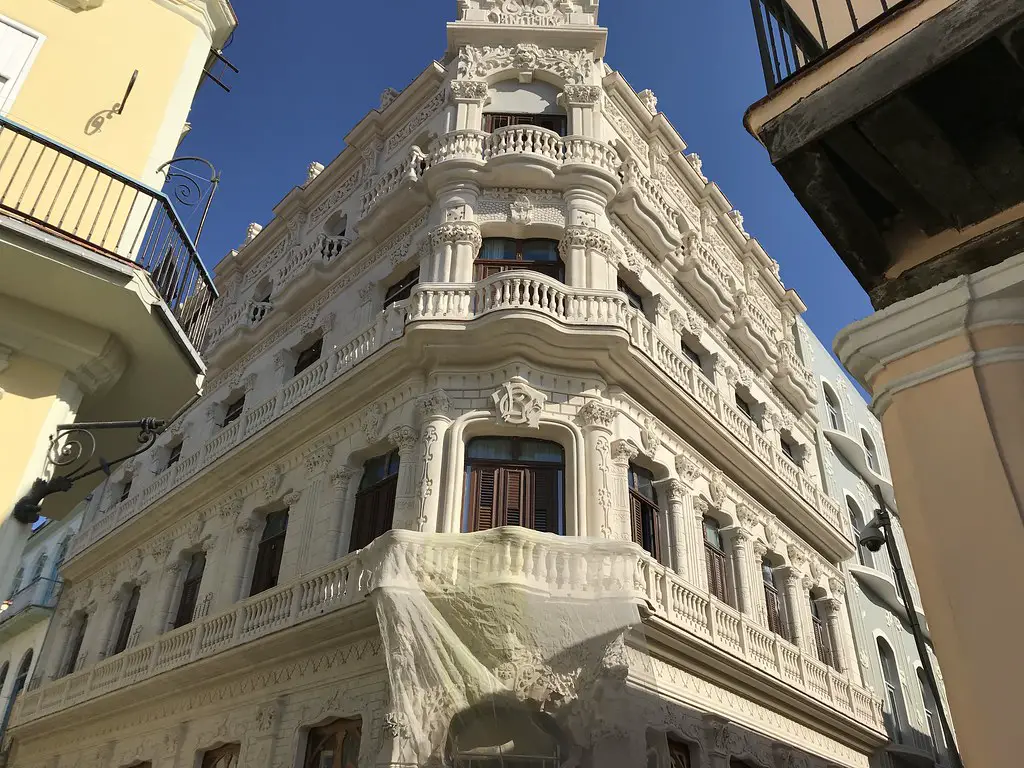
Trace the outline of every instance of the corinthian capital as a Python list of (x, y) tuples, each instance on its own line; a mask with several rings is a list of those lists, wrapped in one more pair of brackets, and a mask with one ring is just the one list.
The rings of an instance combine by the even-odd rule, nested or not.
[(451, 93), (453, 98), (457, 101), (482, 101), (487, 97), (488, 91), (488, 87), (486, 81), (472, 80), (456, 80), (451, 83)]
[(597, 229), (580, 226), (570, 226), (565, 229), (559, 248), (564, 260), (566, 250), (575, 247), (598, 251), (605, 254), (610, 254), (615, 250), (610, 238), (604, 233)]
[(431, 231), (430, 235), (432, 244), (435, 248), (445, 244), (456, 245), (460, 243), (470, 243), (474, 249), (479, 249), (482, 243), (482, 238), (479, 227), (475, 222), (463, 221), (452, 221), (443, 223)]
[(596, 400), (590, 400), (579, 409), (577, 416), (577, 420), (580, 425), (584, 427), (596, 426), (609, 428), (615, 417), (616, 413), (615, 409)]
[(600, 100), (602, 89), (598, 86), (594, 85), (572, 84), (567, 84), (563, 90), (565, 106), (591, 106), (595, 104)]

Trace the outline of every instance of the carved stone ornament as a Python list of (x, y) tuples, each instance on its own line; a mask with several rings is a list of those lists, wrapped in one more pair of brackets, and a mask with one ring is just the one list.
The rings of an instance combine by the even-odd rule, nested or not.
[(580, 408), (577, 414), (577, 423), (582, 427), (589, 427), (596, 426), (605, 428), (609, 428), (614, 420), (617, 412), (615, 408), (607, 405), (596, 400), (589, 400)]
[(283, 503), (288, 507), (293, 507), (298, 503), (301, 498), (302, 492), (294, 489), (285, 494), (282, 499)]
[(750, 239), (750, 235), (746, 231), (744, 227), (744, 219), (742, 213), (738, 210), (734, 209), (727, 214), (732, 221), (741, 235), (747, 239)]
[(644, 422), (641, 432), (641, 444), (643, 452), (649, 457), (653, 457), (662, 443), (661, 434), (656, 422), (653, 418), (648, 417)]
[(451, 84), (451, 93), (453, 98), (457, 101), (483, 101), (488, 96), (488, 86), (486, 82), (477, 80), (454, 80)]
[(721, 471), (716, 469), (712, 474), (710, 485), (711, 500), (718, 506), (721, 507), (727, 498), (727, 486), (724, 475)]
[(457, 203), (447, 207), (444, 212), (445, 222), (462, 221), (466, 220), (467, 216), (467, 206), (462, 203)]
[(736, 505), (737, 517), (740, 523), (745, 529), (750, 530), (760, 521), (760, 517), (755, 509), (746, 503), (741, 502)]
[(528, 196), (520, 194), (515, 197), (510, 204), (510, 217), (513, 222), (519, 224), (531, 224), (533, 216), (533, 205)]
[(614, 463), (624, 466), (635, 459), (640, 453), (639, 447), (629, 439), (620, 439), (613, 442), (611, 446), (611, 456)]
[(371, 281), (358, 289), (358, 293), (361, 305), (371, 301), (372, 301), (376, 293), (377, 284), (375, 281)]
[(309, 453), (306, 454), (304, 463), (307, 475), (312, 476), (324, 471), (329, 464), (333, 456), (334, 451), (334, 447), (328, 443), (321, 443), (314, 446)]
[(192, 520), (188, 527), (187, 534), (190, 544), (194, 546), (200, 541), (204, 525), (203, 517), (199, 515)]
[(462, 243), (469, 243), (474, 250), (478, 250), (482, 243), (482, 238), (479, 227), (476, 223), (467, 221), (459, 222), (445, 222), (430, 232), (432, 246), (438, 248), (446, 244), (456, 245)]
[(253, 222), (248, 225), (243, 245), (247, 245), (255, 239), (259, 235), (263, 228), (259, 223)]
[(277, 495), (280, 488), (283, 477), (280, 466), (274, 465), (267, 469), (260, 478), (258, 482), (263, 498), (267, 502), (272, 501)]
[(324, 169), (324, 165), (318, 162), (312, 162), (307, 167), (307, 173), (306, 184), (310, 183), (322, 173)]
[(791, 564), (798, 568), (802, 568), (806, 562), (806, 554), (795, 544), (789, 544), (787, 547), (787, 553)]
[(696, 481), (701, 475), (701, 468), (699, 463), (693, 455), (685, 451), (676, 456), (675, 464), (677, 472), (681, 481), (692, 487)]
[(451, 400), (445, 391), (439, 389), (426, 394), (419, 398), (416, 405), (421, 417), (425, 419), (440, 416), (448, 416), (452, 409)]
[(360, 420), (360, 427), (368, 443), (375, 443), (379, 439), (385, 416), (384, 407), (379, 403), (375, 403), (367, 408)]
[(541, 415), (548, 398), (547, 395), (531, 387), (523, 377), (515, 376), (491, 395), (500, 421), (515, 425), (525, 425), (532, 428), (539, 428)]
[(387, 87), (381, 94), (379, 104), (379, 111), (383, 112), (400, 96), (400, 92), (392, 87)]
[(828, 581), (831, 592), (835, 595), (842, 596), (846, 594), (846, 586), (843, 580), (835, 577), (830, 577)]
[(239, 497), (234, 497), (221, 502), (218, 507), (218, 515), (223, 518), (232, 517), (238, 514), (242, 510), (243, 500)]
[(593, 106), (599, 102), (602, 94), (602, 90), (600, 86), (575, 84), (567, 84), (563, 90), (565, 106)]
[(360, 470), (348, 467), (341, 467), (331, 471), (329, 475), (329, 480), (333, 488), (341, 495), (345, 493), (352, 479)]
[(401, 738), (408, 738), (409, 734), (409, 729), (404, 716), (402, 713), (389, 712), (385, 715), (383, 727), (386, 736), (394, 739)]
[(657, 115), (658, 111), (657, 108), (658, 100), (652, 89), (646, 89), (637, 94), (643, 104), (652, 115)]
[(583, 84), (590, 76), (594, 67), (594, 59), (591, 51), (544, 48), (532, 43), (521, 43), (514, 46), (463, 46), (459, 53), (458, 64), (458, 79), (484, 79), (490, 74), (512, 70), (529, 75), (538, 70), (549, 72), (569, 84)]
[(564, 260), (567, 256), (567, 249), (575, 247), (598, 251), (607, 255), (614, 253), (615, 249), (611, 240), (608, 236), (599, 230), (587, 227), (571, 226), (566, 228), (559, 246), (560, 253)]
[(401, 426), (391, 431), (388, 435), (388, 441), (398, 449), (400, 455), (406, 455), (410, 454), (414, 451), (418, 441), (418, 433), (412, 427), (406, 426)]

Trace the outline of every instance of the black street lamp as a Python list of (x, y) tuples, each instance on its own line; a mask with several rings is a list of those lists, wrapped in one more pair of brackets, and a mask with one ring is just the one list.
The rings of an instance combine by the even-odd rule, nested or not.
[(919, 622), (899, 552), (892, 530), (891, 515), (885, 503), (880, 485), (875, 485), (875, 493), (879, 507), (874, 518), (861, 530), (858, 543), (872, 552), (878, 552), (884, 545), (887, 549), (902, 600), (921, 661), (927, 682), (931, 690), (944, 736), (952, 761), (953, 768), (963, 768), (963, 764), (947, 715), (934, 672), (922, 629)]
[[(24, 524), (33, 524), (39, 519), (43, 500), (49, 495), (70, 490), (77, 481), (101, 471), (109, 476), (115, 466), (147, 450), (170, 421), (151, 418), (135, 421), (88, 422), (58, 425), (49, 445), (49, 462), (56, 467), (71, 467), (65, 474), (56, 474), (49, 479), (36, 478), (28, 492), (15, 503), (12, 514), (17, 521)], [(97, 454), (97, 443), (94, 430), (137, 429), (139, 433), (137, 439), (140, 446), (137, 450), (110, 461)], [(96, 466), (89, 466), (95, 456)]]

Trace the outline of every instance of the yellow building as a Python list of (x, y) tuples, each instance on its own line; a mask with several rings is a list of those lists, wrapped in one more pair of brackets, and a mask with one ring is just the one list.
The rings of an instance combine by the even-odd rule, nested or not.
[[(196, 393), (205, 369), (197, 351), (215, 289), (169, 199), (158, 191), (163, 181), (159, 167), (171, 158), (184, 132), (190, 107), (212, 51), (222, 48), (237, 23), (228, 0), (0, 0), (0, 447), (0, 586), (8, 582), (29, 528), (9, 517), (14, 503), (48, 467), (46, 457), (50, 435), (58, 423), (167, 417)], [(72, 492), (48, 498), (45, 515), (58, 518), (71, 509), (90, 484), (84, 482)], [(133, 441), (133, 434), (105, 442), (105, 455), (118, 456), (118, 441)]]

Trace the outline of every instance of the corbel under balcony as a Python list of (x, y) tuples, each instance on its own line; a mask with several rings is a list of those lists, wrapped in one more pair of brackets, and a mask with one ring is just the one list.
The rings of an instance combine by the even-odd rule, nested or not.
[(736, 302), (732, 321), (727, 330), (728, 334), (733, 340), (759, 368), (762, 374), (774, 368), (777, 361), (776, 349), (777, 342), (767, 320), (745, 292), (739, 290), (735, 297)]
[(680, 283), (686, 287), (712, 320), (716, 322), (734, 309), (735, 279), (727, 273), (717, 256), (706, 244), (702, 243), (694, 232), (687, 237), (687, 244), (679, 253), (682, 257), (682, 264), (676, 276)]
[(813, 374), (801, 362), (794, 351), (792, 342), (787, 339), (778, 342), (779, 355), (777, 361), (777, 368), (773, 378), (773, 383), (802, 414), (807, 414), (811, 412), (817, 403), (817, 394)]
[(630, 224), (633, 232), (661, 259), (681, 246), (685, 240), (678, 223), (681, 214), (662, 194), (655, 184), (640, 169), (636, 161), (631, 159), (622, 164), (619, 174), (622, 186), (611, 203), (610, 209)]

